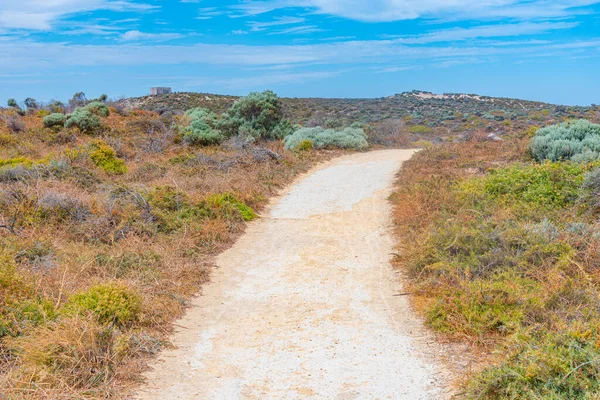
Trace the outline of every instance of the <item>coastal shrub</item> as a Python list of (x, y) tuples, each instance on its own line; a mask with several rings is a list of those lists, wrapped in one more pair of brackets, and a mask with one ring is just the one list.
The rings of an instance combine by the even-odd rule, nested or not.
[(546, 127), (538, 130), (532, 141), (530, 148), (532, 155), (539, 161), (548, 160), (552, 161), (569, 160), (577, 162), (585, 162), (600, 159), (600, 125), (592, 123), (586, 120), (575, 120)]
[(110, 113), (108, 106), (102, 102), (98, 101), (93, 101), (89, 103), (84, 107), (84, 108), (95, 115), (103, 117), (107, 117), (111, 114)]
[(43, 122), (44, 126), (49, 128), (56, 127), (56, 126), (60, 127), (64, 126), (66, 118), (64, 114), (60, 113), (54, 113), (49, 115), (48, 115), (43, 118)]
[(148, 202), (151, 207), (160, 209), (160, 210), (173, 212), (182, 210), (184, 208), (189, 206), (189, 199), (186, 193), (182, 192), (171, 186), (157, 186), (148, 194)]
[(0, 339), (7, 336), (17, 336), (27, 329), (53, 319), (56, 315), (53, 303), (38, 297), (35, 293), (33, 285), (21, 274), (18, 271), (14, 261), (7, 253), (0, 255), (0, 293), (3, 293), (0, 297)]
[(94, 164), (101, 168), (105, 171), (112, 174), (121, 175), (127, 172), (127, 167), (124, 160), (117, 158), (115, 150), (107, 144), (100, 140), (96, 140), (89, 145), (90, 157)]
[(304, 140), (297, 146), (297, 150), (300, 151), (309, 151), (313, 149), (313, 142), (310, 140)]
[(6, 125), (11, 132), (14, 133), (24, 132), (26, 129), (26, 125), (24, 121), (21, 117), (14, 115), (16, 116), (10, 116), (6, 118)]
[(117, 336), (115, 330), (108, 326), (100, 324), (92, 318), (71, 317), (59, 319), (31, 330), (24, 336), (6, 341), (7, 346), (13, 354), (18, 355), (19, 361), (19, 373), (32, 378), (36, 386), (59, 388), (63, 385), (68, 385), (69, 390), (78, 389), (91, 393), (93, 388), (101, 386), (114, 378), (117, 361), (113, 345)]
[(410, 133), (419, 134), (423, 134), (430, 133), (434, 130), (428, 126), (424, 125), (416, 125), (409, 128), (409, 130)]
[(471, 381), (467, 391), (467, 397), (477, 399), (594, 399), (590, 394), (600, 392), (600, 382), (597, 378), (600, 373), (600, 348), (597, 340), (599, 328), (597, 323), (582, 324), (578, 321), (551, 331), (543, 329), (535, 333), (524, 332), (519, 335), (517, 340), (511, 340), (506, 348), (507, 358), (498, 365), (486, 368)]
[(101, 125), (100, 121), (97, 116), (88, 110), (84, 108), (76, 108), (72, 114), (68, 115), (65, 124), (65, 128), (71, 128), (76, 127), (83, 133), (92, 133), (97, 130), (100, 129)]
[(70, 297), (63, 311), (67, 314), (80, 314), (91, 313), (99, 323), (114, 323), (118, 325), (125, 325), (135, 321), (139, 318), (141, 311), (141, 298), (135, 291), (124, 284), (119, 282), (108, 282), (110, 283), (101, 284), (94, 286), (87, 290), (76, 294)]
[[(600, 173), (594, 169), (599, 163), (581, 164), (571, 162), (515, 163), (513, 148), (500, 150), (488, 144), (467, 143), (434, 148), (419, 153), (406, 166), (402, 176), (409, 185), (399, 189), (392, 199), (396, 204), (397, 223), (407, 226), (410, 237), (402, 239), (402, 253), (398, 256), (410, 279), (410, 292), (432, 328), (455, 338), (465, 338), (494, 354), (482, 362), (482, 369), (469, 376), (464, 397), (472, 399), (590, 399), (599, 391), (598, 376), (600, 365), (598, 294), (598, 252), (597, 217), (586, 212), (582, 197), (599, 189)], [(468, 171), (475, 165), (488, 165), (480, 172)], [(493, 169), (495, 165), (507, 162), (512, 165)], [(474, 155), (481, 158), (473, 163)]]
[(89, 208), (80, 200), (66, 194), (57, 192), (50, 191), (39, 198), (37, 203), (40, 217), (45, 220), (51, 219), (57, 221), (62, 221), (68, 219), (75, 221), (83, 221), (91, 215)]
[(353, 128), (346, 128), (342, 130), (326, 129), (319, 127), (313, 128), (302, 128), (298, 130), (284, 139), (285, 147), (290, 150), (298, 148), (303, 141), (311, 141), (314, 147), (319, 149), (328, 147), (354, 149), (362, 149), (368, 147), (367, 136), (363, 129)]
[(20, 156), (22, 157), (16, 157), (8, 159), (0, 159), (0, 167), (21, 165), (30, 166), (34, 164), (34, 161), (26, 157)]
[(252, 208), (243, 202), (238, 200), (232, 193), (228, 193), (214, 195), (209, 197), (208, 202), (211, 206), (217, 207), (226, 216), (232, 216), (237, 215), (241, 216), (244, 221), (252, 221), (258, 216)]
[(546, 163), (535, 165), (516, 165), (491, 171), (489, 175), (479, 180), (472, 180), (471, 183), (479, 182), (483, 184), (483, 189), (486, 195), (506, 203), (519, 204), (524, 211), (527, 206), (546, 209), (558, 209), (572, 205), (579, 195), (580, 187), (584, 180), (588, 168), (579, 164), (563, 163)]
[(293, 129), (289, 121), (283, 120), (283, 111), (280, 99), (274, 92), (268, 91), (251, 93), (246, 97), (238, 99), (222, 117), (219, 121), (217, 126), (227, 138), (238, 134), (255, 138), (256, 139), (279, 139), (291, 133)]
[(188, 143), (194, 145), (209, 145), (218, 144), (225, 139), (224, 135), (217, 129), (215, 127), (218, 117), (210, 110), (202, 108), (194, 108), (186, 112), (185, 115), (190, 121), (189, 125), (183, 129), (184, 135), (184, 140)]

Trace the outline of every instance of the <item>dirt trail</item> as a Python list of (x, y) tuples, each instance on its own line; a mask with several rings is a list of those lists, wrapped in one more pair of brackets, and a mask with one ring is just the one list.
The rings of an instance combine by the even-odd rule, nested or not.
[(173, 340), (176, 348), (164, 352), (147, 375), (147, 384), (138, 399), (400, 399), (442, 399), (449, 396), (446, 383), (447, 373), (435, 360), (440, 351), (431, 341), (412, 312), (405, 297), (393, 295), (400, 291), (398, 279), (389, 262), (394, 243), (390, 233), (390, 206), (387, 200), (394, 177), (403, 162), (412, 156), (412, 150), (386, 150), (345, 156), (332, 161), (303, 176), (282, 196), (275, 200), (262, 218), (250, 225), (246, 233), (234, 246), (219, 257), (210, 283), (181, 322)]

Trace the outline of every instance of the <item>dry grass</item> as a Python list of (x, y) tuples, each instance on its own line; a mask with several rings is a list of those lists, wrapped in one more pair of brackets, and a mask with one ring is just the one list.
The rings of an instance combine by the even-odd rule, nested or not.
[[(127, 116), (113, 112), (103, 122), (104, 128), (93, 136), (65, 130), (44, 128), (40, 115), (24, 115), (25, 130), (15, 134), (8, 125), (0, 125), (0, 137), (3, 141), (0, 157), (6, 163), (0, 170), (0, 226), (0, 245), (3, 256), (0, 267), (0, 386), (9, 398), (102, 398), (120, 396), (138, 381), (147, 359), (159, 352), (172, 328), (172, 322), (183, 314), (191, 297), (197, 294), (208, 279), (215, 255), (227, 248), (243, 231), (247, 220), (252, 218), (251, 210), (260, 211), (267, 201), (296, 176), (318, 162), (340, 154), (334, 151), (294, 153), (285, 151), (278, 141), (242, 147), (233, 143), (218, 147), (194, 148), (183, 144), (172, 126), (173, 117), (136, 110)], [(142, 300), (138, 317), (124, 322), (110, 317), (113, 307), (89, 298), (73, 308), (77, 293), (86, 295), (95, 285), (126, 283)], [(128, 172), (121, 176), (96, 166), (89, 154), (89, 142), (102, 139), (127, 166)], [(280, 154), (280, 160), (269, 155)]]
[(564, 399), (589, 399), (599, 390), (597, 376), (600, 366), (600, 316), (598, 312), (600, 279), (598, 272), (597, 198), (599, 194), (582, 185), (588, 173), (598, 167), (598, 163), (580, 165), (568, 163), (536, 165), (527, 153), (529, 138), (525, 135), (508, 136), (501, 142), (482, 141), (476, 135), (467, 142), (433, 147), (418, 154), (403, 167), (393, 199), (395, 207), (394, 215), (400, 239), (397, 266), (406, 273), (410, 281), (413, 303), (432, 329), (449, 339), (470, 344), (481, 357), (471, 376), (465, 377), (464, 397), (476, 399)]

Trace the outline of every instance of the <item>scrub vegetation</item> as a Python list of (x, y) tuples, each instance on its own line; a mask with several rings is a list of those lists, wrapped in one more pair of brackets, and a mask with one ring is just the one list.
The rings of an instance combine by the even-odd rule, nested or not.
[(586, 398), (582, 393), (595, 390), (598, 364), (597, 272), (598, 258), (597, 215), (600, 210), (600, 164), (587, 156), (576, 163), (567, 158), (538, 157), (532, 141), (540, 126), (549, 126), (570, 118), (600, 121), (600, 111), (594, 108), (571, 108), (512, 100), (492, 101), (458, 97), (428, 99), (415, 92), (384, 99), (280, 99), (273, 92), (254, 93), (246, 97), (180, 94), (108, 102), (105, 95), (90, 101), (80, 91), (66, 104), (55, 100), (45, 105), (31, 99), (21, 104), (12, 98), (0, 112), (0, 387), (7, 398), (112, 398), (125, 396), (138, 381), (147, 361), (165, 347), (174, 323), (208, 279), (214, 258), (242, 233), (247, 222), (258, 218), (267, 200), (300, 173), (323, 160), (353, 149), (418, 146), (425, 149), (407, 164), (394, 199), (402, 241), (399, 268), (405, 268), (413, 279), (415, 303), (433, 328), (453, 338), (496, 352), (469, 382), (466, 391), (472, 398)]
[(39, 105), (37, 109), (5, 108), (0, 111), (0, 398), (121, 398), (138, 379), (147, 359), (163, 348), (176, 318), (181, 317), (190, 300), (208, 279), (214, 257), (232, 243), (243, 231), (246, 222), (256, 219), (267, 200), (303, 170), (340, 152), (336, 150), (287, 152), (279, 139), (291, 124), (282, 121), (276, 96), (270, 92), (239, 100), (229, 114), (233, 123), (209, 111), (195, 109), (183, 114), (119, 109), (100, 101), (88, 102), (81, 92), (68, 104)]
[[(566, 138), (585, 143), (595, 140), (596, 126), (586, 121), (573, 121), (538, 129), (518, 131), (505, 135), (502, 141), (482, 140), (485, 136), (476, 136), (465, 142), (432, 147), (418, 153), (403, 169), (393, 199), (400, 240), (397, 266), (407, 272), (410, 280), (413, 303), (422, 314), (431, 328), (450, 339), (471, 344), (480, 356), (480, 362), (465, 382), (463, 397), (470, 399), (592, 399), (600, 389), (597, 378), (600, 371), (600, 276), (598, 272), (600, 245), (598, 218), (600, 195), (600, 164), (595, 156), (573, 159), (572, 153), (555, 156)], [(598, 114), (589, 114), (597, 121)]]

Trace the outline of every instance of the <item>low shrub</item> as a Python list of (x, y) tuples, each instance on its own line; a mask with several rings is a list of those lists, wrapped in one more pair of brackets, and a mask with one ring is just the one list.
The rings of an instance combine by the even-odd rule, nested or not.
[(24, 132), (26, 129), (26, 125), (22, 118), (18, 116), (9, 116), (6, 120), (6, 125), (11, 132), (14, 133)]
[(233, 215), (237, 214), (241, 216), (244, 221), (249, 221), (254, 220), (257, 216), (254, 210), (250, 207), (244, 203), (238, 200), (235, 196), (230, 193), (225, 193), (214, 195), (209, 197), (208, 202), (212, 205), (218, 207), (226, 216)]
[(298, 149), (301, 143), (305, 141), (311, 141), (314, 147), (318, 149), (332, 147), (332, 148), (363, 149), (368, 147), (367, 136), (363, 129), (353, 128), (346, 128), (342, 130), (325, 129), (320, 127), (314, 128), (302, 128), (296, 131), (284, 139), (285, 147), (290, 150)]
[(107, 117), (111, 114), (110, 113), (108, 106), (102, 102), (98, 101), (92, 101), (85, 106), (84, 109), (90, 112), (95, 115), (102, 117)]
[(80, 222), (86, 220), (91, 214), (89, 208), (78, 199), (63, 193), (60, 193), (51, 191), (38, 198), (38, 204), (40, 217), (45, 220), (51, 219), (59, 222), (68, 219)]
[(90, 157), (94, 164), (101, 168), (105, 171), (112, 174), (121, 175), (127, 173), (127, 167), (124, 160), (117, 158), (115, 150), (103, 141), (97, 140), (89, 144)]
[(463, 188), (466, 193), (475, 193), (483, 191), (484, 195), (509, 204), (519, 204), (519, 209), (525, 212), (530, 208), (540, 209), (559, 209), (573, 204), (580, 194), (580, 187), (584, 180), (586, 173), (591, 167), (578, 164), (564, 163), (546, 163), (537, 165), (516, 165), (506, 168), (493, 170), (485, 177), (467, 182)]
[(65, 124), (65, 128), (71, 128), (76, 127), (83, 133), (93, 133), (101, 128), (101, 123), (97, 116), (88, 110), (84, 108), (76, 108), (72, 114), (68, 115)]
[(28, 166), (32, 166), (34, 163), (34, 161), (26, 157), (20, 156), (22, 157), (16, 157), (8, 159), (0, 159), (0, 167), (22, 165)]
[(211, 145), (220, 143), (226, 138), (219, 130), (215, 128), (218, 118), (212, 111), (202, 108), (196, 108), (187, 111), (185, 115), (190, 121), (189, 125), (183, 129), (184, 135), (184, 140), (188, 143), (194, 145)]
[(433, 129), (425, 125), (415, 125), (409, 128), (409, 132), (415, 134), (425, 134), (430, 133), (434, 130)]
[(156, 208), (160, 210), (173, 212), (181, 210), (189, 206), (189, 199), (186, 193), (182, 192), (171, 186), (160, 186), (155, 188), (148, 194), (148, 202), (151, 207)]
[(297, 146), (296, 150), (301, 151), (309, 151), (313, 149), (313, 142), (310, 140), (304, 140)]
[(60, 113), (55, 113), (48, 115), (43, 118), (43, 122), (44, 126), (49, 128), (56, 127), (60, 127), (64, 126), (66, 118), (64, 114)]
[(23, 375), (23, 381), (35, 388), (44, 387), (49, 387), (54, 390), (77, 389), (90, 391), (92, 389), (106, 384), (114, 378), (114, 372), (117, 360), (113, 351), (113, 346), (115, 335), (108, 326), (104, 326), (91, 318), (72, 317), (60, 319), (31, 330), (27, 335), (6, 342), (13, 354), (18, 355), (20, 362), (20, 366), (16, 372)]
[(0, 292), (3, 296), (0, 296), (0, 339), (6, 336), (17, 336), (31, 328), (56, 318), (57, 313), (52, 302), (39, 297), (35, 292), (34, 287), (17, 269), (14, 261), (5, 253), (0, 256)]
[(577, 162), (586, 162), (596, 160), (600, 158), (600, 125), (591, 123), (586, 120), (575, 120), (543, 128), (537, 131), (536, 135), (533, 139), (530, 148), (532, 154), (539, 161), (548, 160), (552, 161), (571, 160)]
[(96, 318), (99, 323), (113, 323), (119, 325), (126, 325), (135, 321), (139, 318), (141, 311), (141, 298), (134, 290), (119, 282), (108, 282), (110, 283), (100, 284), (92, 287), (88, 290), (74, 295), (70, 297), (68, 302), (62, 311), (67, 314), (85, 314), (89, 312)]
[(290, 134), (293, 130), (291, 123), (283, 118), (283, 111), (281, 102), (278, 96), (272, 91), (265, 91), (260, 93), (256, 92), (250, 94), (237, 100), (218, 122), (217, 128), (228, 138), (239, 134), (257, 139), (280, 139)]
[(475, 377), (468, 387), (467, 397), (478, 399), (594, 399), (590, 394), (600, 392), (600, 382), (597, 378), (600, 373), (600, 349), (598, 338), (600, 333), (597, 321), (586, 324), (579, 322), (568, 324), (555, 331), (548, 331), (542, 327), (532, 332), (522, 332), (516, 340), (511, 340), (503, 351), (507, 353), (506, 359), (497, 366), (489, 367)]

